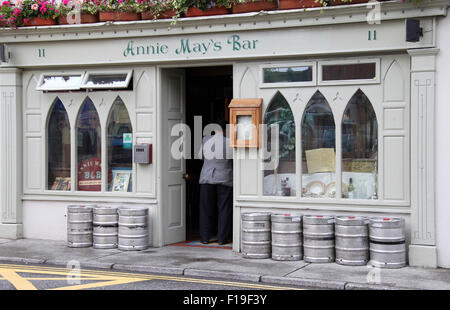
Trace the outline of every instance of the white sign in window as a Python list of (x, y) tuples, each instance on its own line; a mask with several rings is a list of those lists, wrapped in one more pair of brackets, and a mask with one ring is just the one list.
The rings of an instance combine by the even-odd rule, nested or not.
[(253, 127), (252, 116), (250, 115), (238, 115), (237, 118), (237, 140), (252, 140), (252, 135)]

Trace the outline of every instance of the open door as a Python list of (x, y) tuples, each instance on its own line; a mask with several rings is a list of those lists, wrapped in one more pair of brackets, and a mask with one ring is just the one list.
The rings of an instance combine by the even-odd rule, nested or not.
[(171, 149), (173, 142), (179, 138), (170, 134), (173, 126), (181, 123), (185, 123), (185, 71), (178, 69), (162, 69), (160, 85), (161, 89), (162, 127), (162, 173), (161, 177), (162, 185), (162, 195), (161, 199), (163, 234), (163, 245), (184, 241), (186, 238), (186, 212), (185, 206), (186, 186), (183, 177), (186, 171), (184, 159), (177, 159), (172, 156)]

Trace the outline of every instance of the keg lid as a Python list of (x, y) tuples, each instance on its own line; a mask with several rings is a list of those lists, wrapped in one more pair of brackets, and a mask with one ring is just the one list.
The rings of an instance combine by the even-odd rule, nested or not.
[(83, 213), (88, 212), (92, 212), (92, 206), (78, 205), (69, 205), (67, 208), (69, 212), (78, 213), (76, 212)]
[(259, 220), (266, 221), (270, 220), (271, 216), (271, 213), (265, 212), (250, 212), (248, 213), (242, 213), (241, 218), (242, 216), (242, 220)]
[(302, 217), (301, 215), (283, 214), (271, 214), (271, 220), (277, 222), (289, 223), (294, 222), (300, 222), (302, 221)]
[(304, 224), (311, 224), (315, 225), (319, 224), (331, 224), (335, 223), (335, 219), (334, 216), (326, 215), (305, 215), (304, 214), (303, 219)]
[(405, 223), (405, 222), (404, 218), (394, 217), (373, 217), (371, 218), (370, 219), (370, 226), (377, 227), (403, 227)]
[(369, 224), (369, 220), (367, 217), (361, 216), (337, 216), (336, 219), (336, 223), (337, 225), (348, 226), (363, 226)]
[(94, 214), (101, 214), (110, 215), (117, 214), (117, 207), (109, 206), (95, 206), (93, 210)]
[(129, 208), (125, 207), (121, 207), (118, 209), (119, 215), (137, 216), (148, 215), (148, 209)]

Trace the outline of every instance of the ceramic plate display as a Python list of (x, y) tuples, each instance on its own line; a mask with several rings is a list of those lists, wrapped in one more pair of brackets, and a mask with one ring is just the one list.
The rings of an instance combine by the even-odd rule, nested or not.
[(306, 192), (315, 195), (323, 195), (325, 191), (325, 184), (319, 181), (313, 181), (306, 185)]
[(325, 195), (328, 197), (335, 197), (336, 193), (336, 186), (335, 182), (333, 182), (329, 183), (326, 187), (325, 191)]

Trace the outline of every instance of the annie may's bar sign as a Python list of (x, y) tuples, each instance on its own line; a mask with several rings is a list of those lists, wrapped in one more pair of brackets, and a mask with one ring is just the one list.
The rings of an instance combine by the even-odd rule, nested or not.
[(252, 50), (256, 49), (259, 40), (250, 40), (242, 39), (238, 34), (233, 34), (224, 41), (211, 39), (202, 41), (196, 41), (186, 38), (180, 39), (177, 46), (171, 47), (164, 43), (158, 42), (151, 44), (144, 45), (136, 44), (135, 41), (129, 41), (126, 47), (123, 51), (123, 56), (126, 57), (144, 55), (164, 55), (173, 53), (177, 55), (203, 55), (214, 52), (221, 52), (224, 48), (236, 52), (247, 50)]

